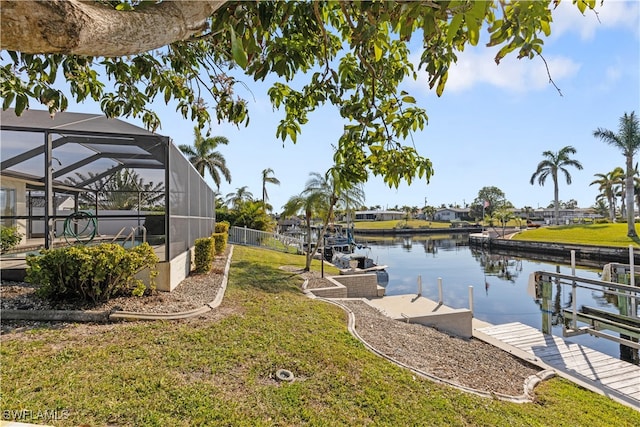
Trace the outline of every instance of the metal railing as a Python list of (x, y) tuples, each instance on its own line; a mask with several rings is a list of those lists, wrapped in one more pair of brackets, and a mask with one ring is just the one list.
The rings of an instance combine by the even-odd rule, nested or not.
[[(640, 319), (631, 310), (636, 308), (635, 301), (640, 298), (640, 288), (633, 286), (557, 273), (539, 271), (531, 274), (537, 278), (537, 294), (541, 296), (543, 317), (542, 328), (543, 332), (550, 334), (552, 321), (550, 317), (555, 312), (552, 306), (551, 291), (552, 284), (567, 286), (572, 289), (571, 308), (560, 309), (560, 313), (564, 319), (563, 326), (563, 335), (568, 336), (578, 335), (586, 333), (611, 340), (635, 349), (640, 349), (638, 342), (640, 335)], [(602, 291), (615, 296), (618, 302), (618, 307), (623, 314), (611, 313), (585, 306), (578, 309), (579, 304), (576, 297), (575, 288), (582, 288), (594, 291)], [(620, 338), (601, 331), (606, 330), (621, 334)], [(587, 325), (582, 327), (578, 326), (577, 321)]]
[(252, 246), (262, 247), (283, 252), (294, 253), (301, 253), (303, 249), (303, 239), (293, 237), (272, 232), (268, 232), (241, 227), (232, 226), (229, 230), (229, 243), (234, 244)]

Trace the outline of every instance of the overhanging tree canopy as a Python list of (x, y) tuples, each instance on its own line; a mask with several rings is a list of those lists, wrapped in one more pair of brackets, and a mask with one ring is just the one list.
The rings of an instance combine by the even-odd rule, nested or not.
[[(152, 131), (159, 126), (159, 118), (149, 105), (158, 96), (168, 103), (175, 100), (179, 113), (203, 127), (214, 118), (240, 124), (249, 120), (246, 102), (233, 93), (236, 80), (227, 73), (236, 66), (258, 81), (275, 74), (279, 79), (268, 92), (274, 107), (285, 110), (277, 131), (278, 138), (295, 142), (311, 111), (326, 103), (333, 104), (345, 120), (344, 131), (336, 145), (334, 159), (344, 182), (357, 183), (365, 181), (369, 172), (383, 176), (386, 184), (397, 187), (401, 179), (410, 183), (416, 177), (428, 180), (433, 172), (431, 160), (420, 155), (414, 145), (402, 143), (427, 123), (427, 115), (411, 95), (398, 89), (404, 78), (416, 78), (416, 69), (409, 57), (408, 43), (418, 36), (423, 46), (418, 67), (427, 71), (429, 87), (443, 94), (449, 69), (465, 46), (478, 44), (481, 29), (488, 29), (490, 46), (500, 46), (495, 63), (513, 51), (520, 58), (532, 58), (542, 53), (542, 36), (550, 35), (553, 9), (560, 1), (492, 1), (348, 2), (329, 1), (297, 2), (270, 1), (250, 2), (191, 1), (170, 2), (53, 0), (49, 1), (1, 1), (2, 59), (0, 88), (4, 109), (14, 105), (18, 115), (34, 101), (43, 104), (53, 113), (67, 109), (69, 95), (79, 102), (89, 98), (99, 102), (106, 116), (140, 117)], [(595, 7), (595, 0), (572, 0), (581, 12)], [(296, 76), (305, 83), (294, 86), (291, 81)], [(67, 85), (59, 90), (59, 76)], [(114, 88), (105, 87), (105, 77)]]

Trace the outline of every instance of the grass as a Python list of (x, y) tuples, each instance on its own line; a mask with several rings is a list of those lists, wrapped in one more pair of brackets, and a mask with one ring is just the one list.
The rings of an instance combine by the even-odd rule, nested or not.
[(640, 239), (627, 237), (627, 223), (607, 223), (605, 224), (590, 224), (559, 226), (543, 227), (536, 229), (525, 230), (512, 238), (515, 240), (572, 243), (588, 245), (605, 246), (626, 247), (630, 245), (640, 247)]
[[(606, 223), (604, 224), (577, 224), (558, 226), (551, 226), (525, 230), (513, 237), (514, 240), (559, 242), (566, 243), (604, 246), (627, 247), (631, 244), (640, 248), (640, 239), (627, 237), (627, 223)], [(402, 228), (406, 223), (406, 228), (449, 228), (450, 222), (441, 222), (418, 220), (409, 220), (408, 222), (402, 221), (363, 221), (354, 223), (355, 229), (371, 229), (380, 230)], [(523, 222), (511, 221), (506, 226), (511, 227), (520, 227)], [(496, 231), (502, 228), (496, 225)], [(454, 233), (455, 229), (450, 229)]]
[(384, 229), (405, 228), (412, 228), (416, 229), (425, 228), (450, 228), (450, 222), (427, 221), (425, 220), (411, 219), (409, 220), (398, 220), (376, 221), (359, 221), (353, 223), (355, 230), (362, 229), (380, 230)]
[[(347, 331), (345, 313), (335, 306), (303, 296), (299, 289), (301, 278), (278, 268), (282, 265), (304, 265), (304, 256), (236, 246), (224, 302), (217, 310), (223, 317), (177, 322), (148, 322), (56, 329), (41, 329), (3, 337), (0, 353), (3, 410), (57, 411), (67, 418), (46, 422), (53, 425), (186, 426), (211, 425), (260, 426), (336, 425), (525, 426), (631, 426), (640, 425), (640, 413), (560, 379), (552, 379), (537, 387), (536, 403), (516, 404), (482, 398), (422, 379), (371, 353)], [(277, 383), (272, 376), (278, 368), (291, 370), (298, 379), (292, 383)]]

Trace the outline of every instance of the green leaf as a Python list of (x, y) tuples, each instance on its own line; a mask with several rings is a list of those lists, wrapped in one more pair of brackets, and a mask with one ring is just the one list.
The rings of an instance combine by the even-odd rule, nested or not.
[(22, 93), (20, 93), (16, 95), (15, 113), (18, 116), (20, 116), (28, 104), (28, 99), (26, 95)]
[(128, 11), (133, 10), (133, 7), (128, 3), (119, 3), (115, 8), (120, 11)]
[(246, 53), (241, 43), (236, 36), (234, 29), (230, 27), (231, 44), (232, 50), (232, 55), (234, 60), (242, 69), (246, 69), (248, 60)]
[(8, 92), (4, 100), (3, 105), (3, 110), (5, 110), (9, 108), (11, 104), (15, 97), (15, 94), (12, 92)]
[(375, 43), (373, 47), (374, 47), (374, 51), (375, 59), (376, 62), (380, 60), (382, 56), (383, 51), (377, 43)]
[(453, 40), (462, 23), (463, 17), (464, 16), (460, 13), (453, 17), (449, 25), (447, 32), (447, 37), (446, 39), (447, 43), (451, 43)]
[(550, 23), (546, 20), (544, 20), (544, 19), (540, 21), (541, 28), (545, 36), (549, 36), (551, 33)]

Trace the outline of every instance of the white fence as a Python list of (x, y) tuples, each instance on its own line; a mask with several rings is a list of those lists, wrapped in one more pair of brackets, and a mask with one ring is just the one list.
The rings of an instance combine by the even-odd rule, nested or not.
[(289, 253), (302, 253), (303, 247), (303, 241), (302, 239), (284, 235), (273, 232), (268, 232), (240, 227), (232, 226), (229, 231), (229, 243), (234, 244), (263, 247)]

